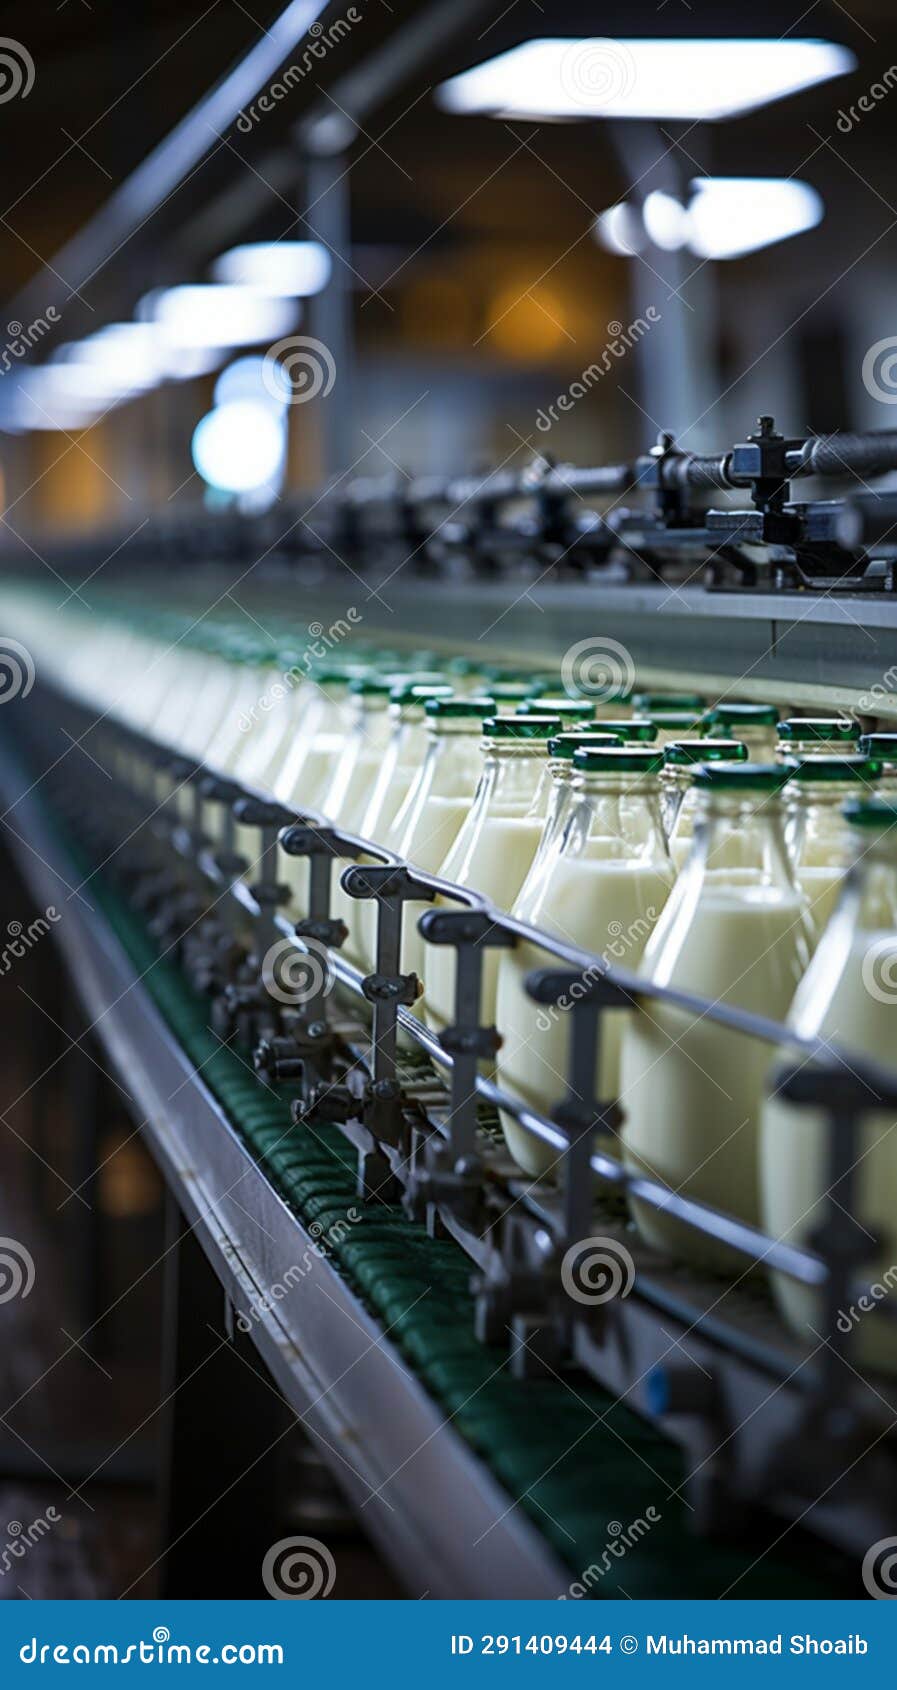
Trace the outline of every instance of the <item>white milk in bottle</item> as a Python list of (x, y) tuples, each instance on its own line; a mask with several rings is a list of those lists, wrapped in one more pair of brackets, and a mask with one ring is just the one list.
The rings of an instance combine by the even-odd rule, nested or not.
[(261, 696), (272, 675), (273, 652), (268, 641), (243, 635), (237, 641), (231, 641), (229, 654), (237, 669), (237, 685), (221, 712), (218, 724), (206, 750), (205, 759), (214, 770), (229, 776), (233, 774), (245, 748), (248, 733), (257, 716)]
[(282, 759), (282, 749), (293, 722), (294, 712), (301, 711), (309, 696), (310, 674), (307, 653), (291, 647), (285, 647), (278, 651), (263, 677), (256, 706), (251, 714), (247, 714), (245, 745), (233, 768), (234, 777), (260, 790), (273, 791), (275, 777)]
[[(275, 796), (298, 815), (319, 813), (322, 798), (330, 784), (351, 727), (354, 703), (350, 688), (354, 676), (351, 668), (325, 670), (316, 677), (306, 719), (296, 722), (296, 738), (287, 753), (275, 790)], [(279, 862), (280, 879), (291, 888), (289, 912), (295, 919), (307, 915), (309, 875), (308, 858), (282, 856)]]
[[(708, 764), (694, 776), (703, 801), (697, 817), (693, 849), (636, 971), (655, 983), (775, 1019), (783, 1019), (809, 958), (810, 945), (802, 895), (794, 881), (784, 842), (779, 791), (785, 776), (776, 766)], [(621, 1067), (622, 1139), (627, 1163), (670, 1189), (723, 1210), (753, 1225), (759, 1221), (758, 1140), (760, 1110), (769, 1055), (763, 1042), (713, 1023), (707, 1016), (648, 998), (630, 1014), (623, 1040)], [(659, 1210), (638, 1202), (632, 1205), (640, 1232), (649, 1243), (703, 1266), (739, 1269), (741, 1259)]]
[[(429, 697), (447, 699), (454, 696), (453, 687), (443, 684), (410, 681), (397, 684), (390, 694), (391, 734), (358, 832), (364, 837), (382, 846), (388, 839), (393, 822), (423, 764), (428, 742), (425, 706)], [(375, 968), (376, 933), (376, 902), (372, 900), (352, 900), (356, 904), (352, 927), (357, 935), (360, 962), (369, 972)]]
[[(356, 716), (334, 770), (330, 785), (321, 802), (322, 814), (347, 832), (359, 835), (361, 821), (388, 745), (391, 731), (389, 700), (396, 678), (370, 676), (353, 680), (350, 690), (356, 701)], [(352, 962), (359, 962), (358, 903), (345, 892), (340, 883), (340, 875), (353, 859), (336, 858), (331, 867), (331, 917), (344, 922), (348, 930), (342, 949)]]
[[(862, 799), (846, 805), (853, 837), (853, 861), (834, 912), (795, 996), (786, 1022), (801, 1037), (818, 1038), (849, 1056), (870, 1058), (893, 1071), (897, 996), (897, 806), (891, 801)], [(897, 1111), (882, 1107), (864, 1116), (857, 1128), (850, 1242), (858, 1247), (853, 1277), (866, 1293), (841, 1314), (851, 1325), (850, 1362), (897, 1373), (897, 1324), (878, 1304), (897, 1297), (893, 1267), (897, 1245)], [(814, 1106), (797, 1106), (773, 1093), (764, 1106), (761, 1162), (764, 1228), (772, 1237), (812, 1250), (815, 1232), (827, 1218), (829, 1184), (827, 1117)], [(814, 1349), (826, 1334), (823, 1293), (781, 1273), (773, 1274), (773, 1286), (781, 1311), (796, 1333)], [(837, 1211), (843, 1226), (848, 1212), (842, 1199)]]
[(354, 666), (321, 670), (314, 678), (312, 695), (299, 701), (302, 707), (295, 722), (295, 734), (292, 742), (284, 745), (282, 765), (274, 786), (275, 797), (299, 814), (319, 810), (322, 798), (328, 787), (352, 722), (354, 702), (350, 694), (351, 681), (359, 672)]
[[(633, 745), (605, 749), (579, 749), (574, 756), (574, 786), (563, 827), (533, 866), (510, 912), (517, 919), (611, 965), (633, 968), (670, 892), (674, 876), (659, 815), (660, 753)], [(564, 1097), (570, 1021), (562, 1005), (550, 1011), (538, 1006), (525, 992), (525, 978), (533, 969), (552, 965), (549, 954), (525, 940), (499, 955), (495, 1021), (502, 1039), (496, 1066), (499, 1086), (545, 1115)], [(552, 1168), (554, 1155), (504, 1111), (501, 1120), (510, 1153), (527, 1174), (540, 1177)], [(621, 1011), (602, 1014), (601, 1050), (596, 1084), (599, 1100), (610, 1101), (617, 1095)]]
[[(473, 803), (438, 872), (441, 878), (474, 890), (501, 909), (508, 909), (517, 895), (534, 858), (544, 830), (552, 783), (548, 768), (548, 742), (561, 728), (557, 716), (532, 713), (486, 719), (483, 724), (483, 769)], [(425, 1019), (437, 1034), (454, 1023), (456, 960), (452, 946), (432, 946), (425, 949)], [(486, 948), (482, 955), (480, 1023), (489, 1027), (494, 1021), (498, 952)]]
[[(481, 770), (479, 745), (483, 721), (495, 712), (493, 699), (473, 696), (465, 698), (429, 698), (424, 706), (428, 725), (428, 746), (424, 761), (393, 821), (384, 845), (423, 872), (437, 874), (470, 808)], [(401, 971), (423, 977), (424, 942), (416, 927), (419, 917), (430, 904), (410, 900), (403, 908)]]

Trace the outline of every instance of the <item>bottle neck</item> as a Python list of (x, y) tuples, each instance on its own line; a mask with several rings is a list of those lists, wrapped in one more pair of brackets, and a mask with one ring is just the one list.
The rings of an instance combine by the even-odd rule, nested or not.
[(694, 818), (695, 846), (688, 865), (689, 871), (712, 875), (735, 886), (767, 887), (787, 896), (799, 897), (786, 848), (783, 825), (783, 807), (778, 792), (706, 792), (696, 788)]
[(544, 814), (551, 786), (548, 776), (547, 745), (545, 741), (509, 742), (495, 742), (487, 739), (482, 742), (484, 761), (475, 801), (478, 811), (513, 816), (524, 816), (531, 813)]
[(569, 814), (565, 829), (563, 851), (573, 855), (595, 855), (605, 859), (631, 860), (635, 858), (669, 867), (669, 855), (660, 812), (660, 782), (656, 775), (585, 773), (577, 771), (573, 779)]
[(669, 764), (662, 769), (660, 776), (662, 790), (667, 791), (671, 790), (677, 794), (683, 793), (692, 785), (696, 766), (684, 764), (677, 765)]

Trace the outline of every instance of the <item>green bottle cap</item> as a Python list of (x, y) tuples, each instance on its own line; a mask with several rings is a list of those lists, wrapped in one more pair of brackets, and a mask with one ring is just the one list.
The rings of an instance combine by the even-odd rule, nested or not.
[(674, 730), (681, 731), (682, 738), (700, 731), (704, 723), (704, 718), (689, 711), (664, 711), (658, 710), (651, 712), (650, 719), (656, 726), (659, 731), (669, 732)]
[(864, 735), (859, 739), (857, 749), (863, 755), (875, 758), (884, 763), (892, 764), (897, 762), (897, 733), (887, 733), (883, 732)]
[(663, 767), (663, 752), (624, 745), (600, 749), (582, 748), (576, 750), (573, 757), (574, 769), (585, 773), (622, 774), (629, 773), (654, 774)]
[(388, 700), (395, 686), (400, 683), (399, 678), (395, 676), (366, 675), (354, 677), (350, 683), (350, 692), (354, 695), (361, 696), (382, 697)]
[(501, 703), (521, 703), (525, 706), (532, 696), (528, 683), (520, 680), (505, 680), (488, 678), (488, 682), (492, 695)]
[(877, 829), (882, 830), (897, 826), (897, 804), (876, 798), (868, 800), (852, 799), (844, 804), (842, 813), (851, 826), (866, 829)]
[(703, 790), (720, 791), (766, 791), (772, 793), (783, 787), (790, 777), (791, 771), (786, 765), (775, 765), (744, 762), (736, 763), (710, 763), (697, 767), (694, 779), (695, 787)]
[(642, 691), (633, 694), (632, 700), (634, 709), (653, 715), (656, 711), (691, 712), (702, 713), (706, 707), (706, 701), (702, 696), (695, 693), (658, 693)]
[(450, 685), (443, 683), (422, 683), (418, 681), (404, 681), (393, 685), (390, 695), (390, 702), (400, 706), (420, 703), (422, 707), (429, 697), (450, 698), (454, 695)]
[(666, 766), (681, 767), (716, 761), (743, 762), (749, 757), (747, 747), (743, 742), (729, 739), (692, 739), (671, 742), (665, 749), (664, 760)]
[(483, 733), (486, 738), (493, 739), (525, 741), (530, 740), (548, 740), (557, 735), (562, 723), (557, 716), (532, 713), (528, 715), (495, 716), (485, 719), (483, 723)]
[(618, 721), (613, 719), (592, 721), (591, 726), (593, 731), (613, 733), (617, 738), (626, 742), (653, 742), (657, 736), (657, 728), (655, 722), (635, 717)]
[(340, 668), (334, 667), (319, 670), (315, 672), (313, 678), (316, 683), (323, 688), (344, 686), (348, 689), (352, 680), (358, 676), (359, 671), (354, 668)]
[(621, 745), (620, 737), (609, 733), (594, 733), (584, 730), (569, 732), (565, 732), (551, 739), (548, 746), (549, 757), (572, 762), (577, 749), (608, 748)]
[(775, 706), (758, 703), (728, 703), (717, 705), (707, 712), (704, 719), (707, 724), (714, 727), (733, 728), (746, 727), (777, 726), (779, 719), (779, 713)]
[(785, 760), (785, 765), (790, 771), (790, 778), (796, 786), (806, 783), (854, 782), (873, 783), (879, 779), (881, 774), (881, 764), (874, 759), (858, 756), (834, 756), (814, 755), (806, 758)]
[(425, 714), (432, 719), (483, 718), (492, 716), (495, 710), (496, 702), (492, 696), (482, 696), (458, 698), (443, 698), (438, 696), (427, 699), (425, 706)]
[(549, 712), (567, 720), (576, 720), (584, 722), (592, 722), (594, 714), (592, 705), (586, 701), (572, 700), (563, 696), (541, 695), (535, 698), (530, 694), (526, 701), (517, 706), (517, 714), (523, 714), (536, 707), (541, 711)]
[(856, 743), (860, 736), (858, 724), (845, 717), (820, 717), (789, 718), (779, 723), (777, 732), (779, 741), (786, 745), (797, 742), (804, 743), (823, 741), (835, 743)]

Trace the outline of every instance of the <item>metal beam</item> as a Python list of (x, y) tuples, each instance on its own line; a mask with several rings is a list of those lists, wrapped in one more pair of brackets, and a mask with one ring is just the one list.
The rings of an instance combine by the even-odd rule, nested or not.
[(244, 108), (272, 81), (294, 48), (327, 7), (327, 0), (292, 0), (245, 56), (200, 100), (108, 199), (98, 212), (38, 272), (6, 309), (9, 317), (26, 322), (46, 313), (51, 303), (60, 311), (88, 284), (220, 144), (219, 136), (233, 124)]
[[(373, 52), (356, 67), (338, 80), (297, 127), (297, 136), (303, 150), (325, 151), (336, 117), (340, 116), (359, 129), (375, 109), (381, 106), (411, 78), (454, 42), (462, 40), (468, 28), (483, 14), (497, 11), (496, 0), (433, 0), (433, 4), (418, 7), (417, 15), (405, 25), (399, 27), (380, 49)], [(344, 150), (345, 134), (335, 136), (335, 150)]]

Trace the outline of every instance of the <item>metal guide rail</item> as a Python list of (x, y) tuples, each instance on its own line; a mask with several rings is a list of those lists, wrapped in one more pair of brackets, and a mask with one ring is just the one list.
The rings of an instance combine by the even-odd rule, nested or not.
[[(110, 532), (58, 547), (41, 538), (54, 569), (63, 574), (91, 574), (100, 547), (117, 575), (143, 563), (196, 564), (211, 559), (277, 568), (278, 562), (316, 561), (330, 572), (342, 561), (365, 578), (408, 568), (431, 577), (466, 570), (475, 577), (498, 578), (520, 567), (575, 576), (602, 572), (617, 580), (698, 579), (712, 589), (891, 593), (897, 584), (897, 494), (871, 490), (867, 481), (897, 470), (897, 431), (788, 438), (769, 416), (760, 416), (755, 431), (729, 448), (705, 457), (678, 448), (671, 433), (660, 433), (656, 446), (630, 462), (589, 468), (557, 463), (543, 453), (522, 469), (501, 469), (476, 475), (339, 479), (313, 496), (289, 497), (264, 514), (178, 512), (144, 522), (134, 533)], [(836, 483), (840, 497), (800, 501), (792, 498), (792, 482), (810, 477)], [(26, 544), (3, 553), (3, 561), (27, 569), (32, 555)], [(735, 503), (713, 504), (718, 494), (735, 494)]]
[[(856, 1249), (858, 1135), (872, 1110), (897, 1107), (897, 1073), (748, 1013), (649, 982), (511, 919), (469, 891), (426, 873), (314, 814), (300, 815), (128, 728), (42, 685), (22, 729), (60, 812), (144, 914), (156, 939), (209, 1001), (217, 1036), (252, 1047), (259, 1077), (295, 1087), (295, 1123), (336, 1122), (358, 1148), (359, 1192), (390, 1190), (435, 1233), (444, 1226), (467, 1249), (477, 1269), (477, 1322), (481, 1337), (510, 1345), (519, 1376), (551, 1370), (570, 1358), (683, 1444), (693, 1470), (689, 1499), (706, 1531), (737, 1530), (744, 1511), (759, 1507), (793, 1518), (842, 1547), (859, 1553), (892, 1526), (897, 1490), (897, 1392), (891, 1380), (863, 1374), (838, 1315), (869, 1289), (862, 1267), (879, 1242)], [(594, 1095), (603, 1016), (639, 1005), (653, 999), (767, 1043), (780, 1059), (775, 1082), (785, 1100), (823, 1114), (829, 1199), (811, 1251), (795, 1247), (665, 1186), (623, 1163), (613, 1148), (618, 1104)], [(527, 993), (543, 1007), (566, 1001), (571, 1030), (565, 1094), (547, 1116), (525, 1106), (482, 1073), (500, 1045), (500, 1029), (481, 1023), (480, 994), (485, 954), (525, 942), (546, 959), (526, 980)], [(452, 947), (456, 956), (454, 1023), (437, 1038), (413, 1013), (421, 983), (400, 971), (402, 910), (408, 902), (434, 905), (418, 922), (427, 945)], [(731, 1282), (686, 1268), (640, 1243), (626, 1216), (625, 1198), (658, 1209), (740, 1259)], [(824, 1345), (801, 1347), (777, 1320), (762, 1277), (772, 1269), (818, 1290)], [(340, 953), (347, 928), (333, 912), (333, 864), (348, 863), (340, 878), (345, 893), (376, 904), (376, 969), (366, 976)], [(501, 1107), (552, 1153), (551, 1178), (525, 1179), (483, 1124), (483, 1109)], [(314, 963), (301, 1009), (277, 1002), (265, 986), (263, 959), (286, 940)], [(567, 1266), (584, 1246), (601, 1246), (609, 1289), (598, 1301), (570, 1296)], [(284, 855), (308, 861), (308, 912), (294, 923), (284, 912), (292, 890), (278, 879)], [(76, 785), (56, 749), (60, 725), (84, 747)], [(237, 852), (238, 829), (257, 832), (258, 851), (250, 862)]]

